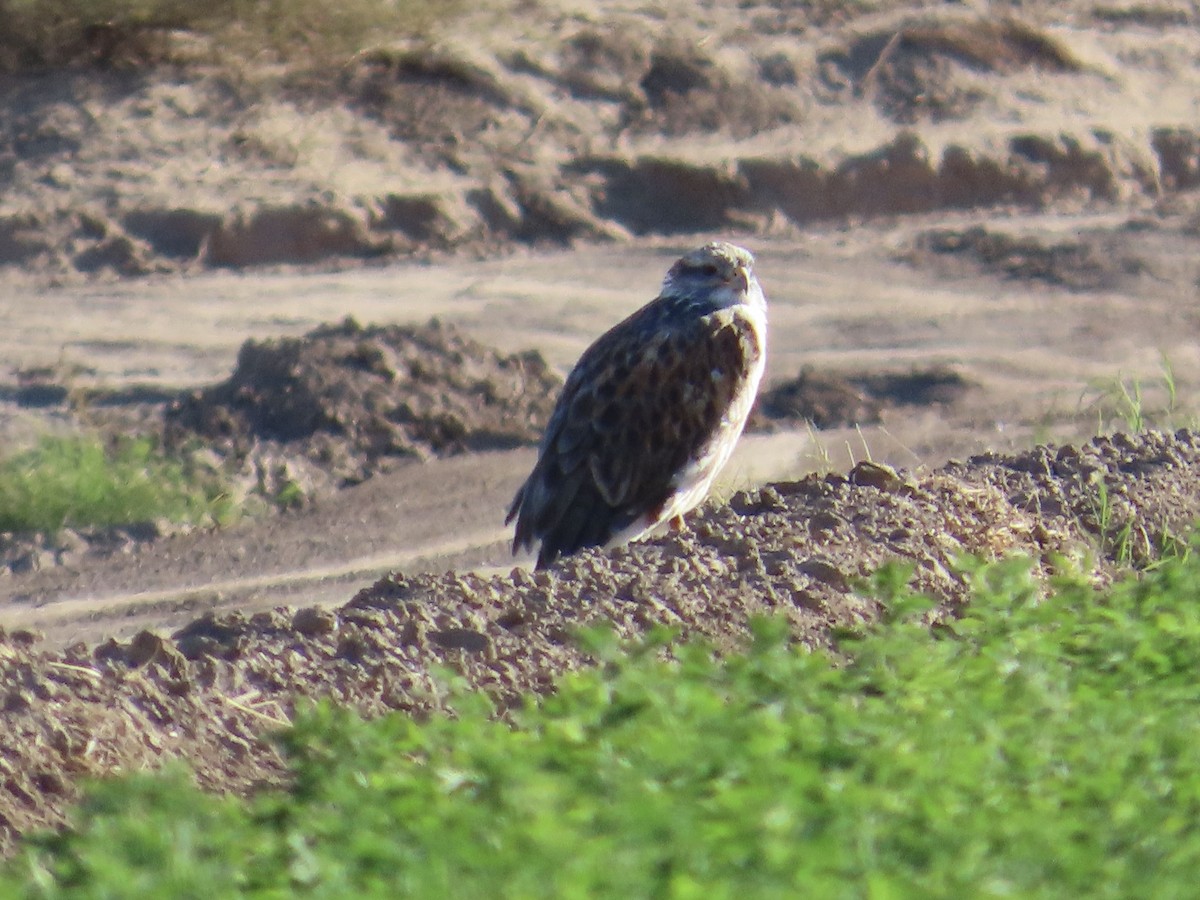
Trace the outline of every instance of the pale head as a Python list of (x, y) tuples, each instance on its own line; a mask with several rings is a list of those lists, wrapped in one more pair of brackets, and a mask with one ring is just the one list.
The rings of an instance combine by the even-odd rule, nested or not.
[(704, 299), (716, 309), (743, 304), (759, 307), (765, 306), (762, 290), (753, 274), (754, 257), (749, 251), (726, 242), (712, 242), (685, 254), (670, 268), (664, 280), (662, 294), (683, 299)]

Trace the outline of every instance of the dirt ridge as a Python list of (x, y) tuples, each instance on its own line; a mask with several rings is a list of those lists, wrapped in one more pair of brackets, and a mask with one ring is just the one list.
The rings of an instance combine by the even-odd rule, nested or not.
[(353, 263), (462, 251), (485, 254), (517, 244), (558, 245), (720, 229), (773, 234), (819, 221), (994, 206), (1150, 204), (1200, 185), (1200, 135), (1195, 122), (1194, 11), (1117, 29), (1102, 11), (1047, 11), (1036, 21), (1001, 12), (931, 11), (920, 4), (873, 3), (828, 19), (807, 8), (748, 3), (734, 15), (717, 3), (694, 15), (608, 10), (602, 25), (562, 12), (534, 22), (455, 21), (455, 35), (414, 46), (377, 48), (329, 71), (296, 73), (276, 84), (226, 70), (189, 66), (137, 72), (103, 71), (7, 75), (0, 96), (0, 272), (59, 278), (108, 278), (216, 268)]
[[(905, 131), (875, 149), (829, 164), (805, 155), (743, 156), (715, 165), (656, 155), (607, 155), (578, 158), (557, 172), (549, 185), (540, 189), (516, 179), (483, 188), (357, 198), (313, 198), (301, 204), (226, 210), (144, 206), (102, 215), (63, 210), (0, 216), (0, 265), (136, 276), (199, 268), (238, 268), (392, 258), (500, 246), (514, 241), (565, 246), (579, 239), (628, 241), (635, 236), (667, 235), (733, 228), (751, 234), (850, 218), (1004, 206), (1035, 210), (1063, 204), (1151, 202), (1200, 186), (1200, 131), (1176, 127), (1156, 128), (1141, 145), (1099, 129), (1089, 134), (1019, 132), (986, 148), (952, 143), (939, 152), (913, 131)], [(59, 259), (65, 246), (73, 256)]]

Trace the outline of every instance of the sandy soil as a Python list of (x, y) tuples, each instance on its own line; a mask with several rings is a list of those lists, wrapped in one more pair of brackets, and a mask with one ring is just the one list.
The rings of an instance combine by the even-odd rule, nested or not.
[[(811, 646), (875, 619), (879, 608), (853, 591), (856, 579), (891, 558), (913, 560), (919, 582), (951, 614), (966, 590), (951, 563), (957, 552), (1077, 555), (1103, 580), (1117, 558), (1150, 559), (1200, 515), (1200, 439), (1186, 430), (1197, 418), (1196, 187), (1200, 182), (1196, 13), (1188, 5), (1059, 5), (1015, 26), (968, 7), (864, 4), (860, 14), (814, 13), (811, 5), (718, 3), (652, 5), (558, 6), (518, 34), (509, 26), (349, 68), (324, 95), (236, 91), (212, 73), (6, 77), (0, 120), (0, 432), (13, 448), (45, 429), (75, 426), (79, 396), (102, 389), (108, 412), (139, 412), (229, 376), (244, 340), (295, 337), (350, 315), (362, 323), (421, 325), (434, 315), (497, 355), (537, 350), (560, 375), (597, 334), (647, 299), (678, 252), (716, 234), (750, 246), (770, 302), (771, 342), (762, 416), (689, 530), (532, 574), (508, 557), (502, 509), (533, 461), (528, 446), (397, 464), (289, 514), (127, 545), (117, 554), (43, 552), (30, 566), (0, 569), (1, 848), (31, 828), (60, 822), (81, 777), (185, 757), (207, 787), (239, 791), (280, 779), (280, 760), (263, 738), (302, 697), (331, 694), (369, 713), (436, 705), (430, 665), (450, 664), (501, 699), (548, 687), (557, 672), (585, 663), (567, 636), (576, 623), (606, 618), (628, 637), (661, 622), (733, 646), (751, 613), (778, 610)], [(1164, 434), (1091, 440), (1130, 423), (1117, 381), (1139, 382), (1146, 421)], [(1098, 515), (1102, 484), (1112, 514)]]

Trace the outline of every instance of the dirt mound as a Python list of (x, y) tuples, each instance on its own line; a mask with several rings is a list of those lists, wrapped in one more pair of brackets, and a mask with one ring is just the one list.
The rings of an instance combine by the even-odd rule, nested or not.
[(955, 402), (973, 384), (961, 374), (947, 365), (890, 372), (821, 373), (806, 365), (796, 378), (775, 383), (761, 395), (748, 427), (752, 430), (769, 430), (779, 427), (794, 427), (809, 423), (820, 429), (875, 424), (883, 421), (887, 408), (902, 406), (944, 405)]
[(344, 484), (358, 482), (397, 459), (417, 459), (537, 443), (561, 382), (536, 350), (505, 357), (435, 320), (423, 326), (362, 326), (350, 319), (338, 324), (319, 327), (302, 338), (245, 342), (229, 380), (190, 393), (172, 403), (165, 414), (167, 440), (177, 446), (199, 436), (224, 456), (242, 459), (275, 455), (304, 458)]
[(838, 629), (858, 629), (880, 616), (880, 606), (854, 591), (859, 579), (891, 559), (912, 562), (915, 586), (942, 601), (936, 616), (950, 615), (967, 594), (966, 578), (953, 565), (958, 554), (1027, 553), (1045, 573), (1058, 553), (1076, 557), (1103, 581), (1115, 562), (1145, 562), (1174, 545), (1200, 514), (1200, 434), (1183, 432), (1097, 439), (1081, 447), (1041, 447), (1014, 456), (991, 454), (926, 473), (905, 474), (864, 462), (850, 471), (736, 494), (726, 506), (706, 506), (683, 532), (606, 553), (586, 552), (543, 572), (522, 571), (488, 578), (472, 574), (384, 578), (338, 610), (312, 608), (204, 617), (167, 640), (145, 631), (128, 642), (47, 652), (29, 632), (15, 632), (0, 639), (0, 696), (5, 726), (0, 738), (0, 847), (10, 853), (18, 837), (36, 827), (60, 824), (81, 778), (187, 759), (207, 789), (245, 792), (282, 778), (280, 758), (263, 736), (285, 723), (298, 698), (329, 696), (371, 715), (390, 710), (422, 711), (439, 704), (433, 669), (446, 665), (505, 703), (525, 691), (547, 691), (558, 674), (589, 662), (569, 638), (572, 628), (587, 622), (610, 621), (625, 638), (662, 623), (730, 648), (744, 641), (749, 614), (775, 612), (790, 620), (796, 639), (812, 646), (829, 645)]
[(826, 53), (823, 57), (826, 86), (835, 90), (846, 85), (858, 96), (868, 97), (880, 111), (895, 121), (909, 125), (925, 117), (935, 121), (965, 118), (992, 93), (986, 80), (964, 77), (965, 71), (1005, 75), (1028, 69), (1051, 73), (1078, 73), (1084, 68), (1066, 47), (1044, 32), (1015, 20), (983, 20), (917, 24), (874, 32), (855, 39), (847, 47)]
[[(799, 122), (802, 117), (802, 108), (787, 90), (781, 90), (758, 71), (747, 79), (727, 70), (694, 43), (671, 40), (661, 44), (650, 53), (647, 66), (637, 82), (641, 94), (627, 103), (623, 113), (624, 127), (635, 133), (654, 133), (675, 137), (699, 133), (724, 133), (736, 138), (745, 138), (770, 129)], [(787, 83), (787, 75), (777, 65), (776, 76)]]
[(504, 87), (499, 78), (478, 60), (444, 51), (425, 50), (418, 52), (376, 52), (362, 56), (343, 72), (340, 88), (358, 108), (386, 125), (393, 137), (408, 144), (423, 160), (436, 167), (457, 163), (464, 143), (478, 142), (487, 130), (500, 126), (499, 120), (521, 105), (520, 99)]
[(926, 231), (917, 237), (911, 250), (902, 257), (915, 265), (934, 265), (947, 274), (958, 274), (971, 270), (1002, 274), (1015, 279), (1040, 281), (1078, 291), (1085, 291), (1114, 288), (1124, 278), (1141, 274), (1145, 267), (1139, 259), (1125, 251), (1126, 242), (1119, 232), (1091, 233), (1070, 241), (1048, 242), (1043, 239), (1002, 233), (977, 226), (963, 230), (937, 229)]
[[(434, 320), (422, 326), (362, 326), (351, 319), (319, 327), (300, 338), (245, 342), (228, 380), (167, 399), (153, 391), (95, 389), (77, 392), (87, 400), (75, 406), (58, 372), (32, 373), (8, 396), (26, 406), (41, 406), (107, 434), (140, 434), (162, 439), (169, 448), (197, 454), (201, 466), (220, 469), (237, 493), (264, 498), (282, 507), (299, 506), (331, 490), (357, 483), (400, 462), (538, 444), (562, 381), (536, 350), (505, 356)], [(190, 527), (164, 522), (143, 522), (125, 527), (61, 529), (55, 535), (0, 533), (0, 576), (78, 566), (116, 554), (132, 552), (138, 546)]]

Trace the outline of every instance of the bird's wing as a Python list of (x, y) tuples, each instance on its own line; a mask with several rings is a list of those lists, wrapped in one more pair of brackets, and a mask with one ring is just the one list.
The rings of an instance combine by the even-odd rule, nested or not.
[(697, 459), (718, 431), (730, 407), (763, 349), (751, 320), (735, 306), (702, 316), (673, 317), (664, 300), (644, 308), (600, 338), (583, 356), (567, 380), (543, 439), (537, 465), (513, 502), (508, 518), (518, 517), (514, 551), (540, 540), (539, 566), (584, 547), (600, 545), (641, 518), (657, 519), (677, 486), (676, 479), (690, 461)]

